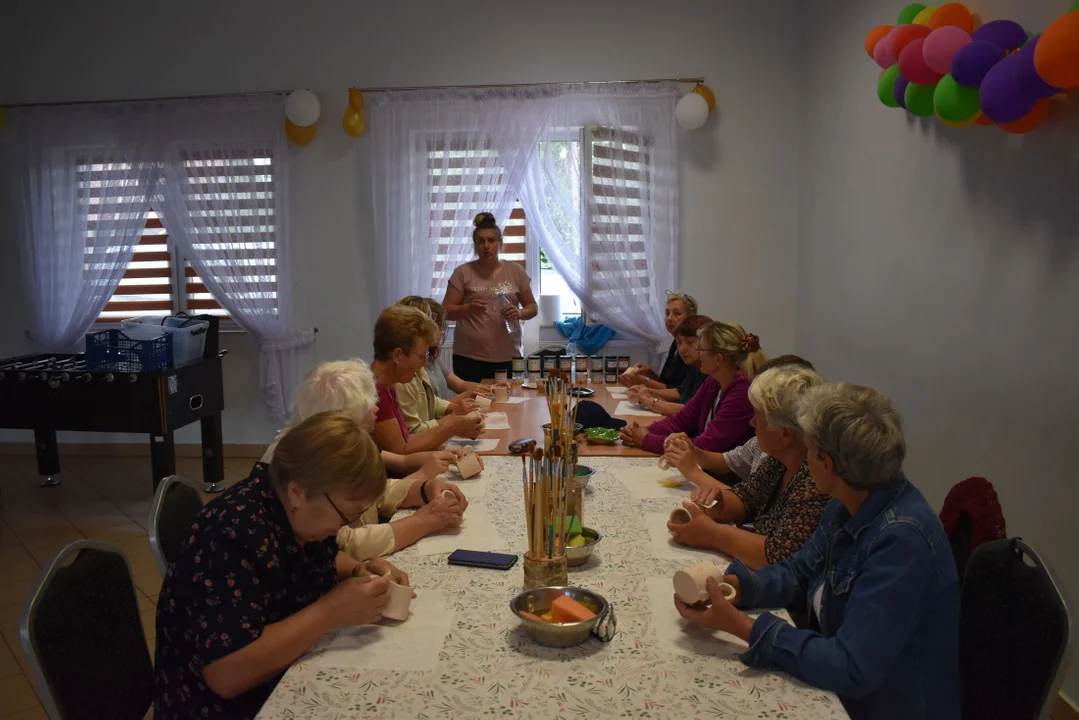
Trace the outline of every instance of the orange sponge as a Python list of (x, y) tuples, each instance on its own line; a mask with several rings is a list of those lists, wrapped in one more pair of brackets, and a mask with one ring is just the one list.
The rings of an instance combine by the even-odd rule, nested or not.
[(562, 595), (556, 599), (553, 603), (551, 611), (553, 621), (557, 623), (568, 623), (585, 621), (595, 617), (595, 613), (590, 610), (579, 602), (568, 596)]
[(522, 617), (539, 622), (545, 622), (542, 618), (532, 613), (523, 610), (518, 612)]

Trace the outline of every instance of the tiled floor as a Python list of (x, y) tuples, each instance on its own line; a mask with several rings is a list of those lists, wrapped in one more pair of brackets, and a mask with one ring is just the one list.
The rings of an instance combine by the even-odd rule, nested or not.
[[(61, 487), (39, 488), (35, 460), (31, 457), (0, 457), (0, 487), (3, 503), (0, 516), (0, 718), (26, 720), (46, 718), (31, 678), (18, 635), (19, 618), (27, 597), (42, 568), (56, 551), (73, 540), (86, 538), (114, 544), (127, 554), (134, 576), (144, 626), (152, 653), (155, 639), (154, 615), (161, 581), (148, 545), (147, 526), (152, 495), (149, 458), (62, 457)], [(226, 481), (227, 486), (245, 477), (254, 459), (238, 458), (226, 460)], [(202, 482), (201, 459), (178, 458), (177, 472)]]

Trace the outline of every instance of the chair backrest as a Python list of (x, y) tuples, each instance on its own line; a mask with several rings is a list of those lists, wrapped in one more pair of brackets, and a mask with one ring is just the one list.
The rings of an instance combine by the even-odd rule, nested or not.
[(960, 623), (960, 658), (963, 716), (965, 720), (1004, 718), (1011, 720), (1032, 720), (1048, 717), (1062, 680), (1061, 666), (1075, 642), (1075, 628), (1071, 622), (1069, 606), (1054, 576), (1034, 550), (1019, 538), (983, 543), (971, 555), (963, 581)]
[(26, 604), (20, 623), (21, 641), (37, 683), (46, 693), (41, 699), (50, 718), (98, 718), (114, 720), (142, 719), (153, 702), (153, 666), (139, 614), (135, 588), (126, 556), (114, 546), (81, 539), (62, 548), (49, 562)]
[(166, 573), (169, 562), (174, 560), (187, 530), (203, 506), (202, 497), (196, 485), (189, 479), (176, 475), (164, 478), (156, 490), (151, 509), (149, 521), (149, 540), (154, 559), (163, 578)]
[(964, 576), (967, 559), (974, 550), (983, 543), (1007, 538), (1006, 525), (996, 492), (991, 483), (983, 477), (971, 477), (953, 486), (946, 497), (940, 515), (941, 522), (949, 538), (960, 579)]

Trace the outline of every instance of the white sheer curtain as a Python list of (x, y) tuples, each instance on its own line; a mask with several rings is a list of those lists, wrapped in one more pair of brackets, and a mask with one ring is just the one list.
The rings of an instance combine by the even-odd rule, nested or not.
[(283, 112), (284, 97), (189, 101), (173, 105), (170, 138), (165, 146), (163, 196), (158, 208), (167, 231), (210, 292), (232, 318), (260, 344), (260, 385), (272, 415), (285, 420), (291, 404), (291, 392), (296, 380), (297, 349), (313, 342), (314, 330), (295, 330), (292, 308), (288, 214), (288, 148), (284, 133)]
[(679, 246), (677, 157), (674, 110), (679, 94), (678, 83), (571, 86), (553, 104), (549, 124), (539, 148), (531, 160), (519, 193), (529, 224), (529, 233), (538, 240), (552, 263), (581, 301), (588, 316), (618, 331), (649, 342), (656, 351), (665, 350), (671, 339), (663, 324), (666, 293), (676, 285)]
[(406, 295), (417, 294), (441, 300), (454, 267), (474, 257), (471, 236), (475, 214), (490, 210), (502, 226), (508, 218), (528, 164), (550, 115), (549, 87), (371, 93), (367, 97), (373, 159), (373, 212), (379, 282), (378, 299), (384, 305), (390, 305)]
[(94, 106), (20, 109), (11, 112), (11, 126), (3, 143), (9, 196), (15, 216), (25, 290), (30, 302), (32, 343), (37, 352), (72, 352), (107, 304), (129, 264), (145, 224), (151, 195), (162, 173), (145, 110), (121, 106)]

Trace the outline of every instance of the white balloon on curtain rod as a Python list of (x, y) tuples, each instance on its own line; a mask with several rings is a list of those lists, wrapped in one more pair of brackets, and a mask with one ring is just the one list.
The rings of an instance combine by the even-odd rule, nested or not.
[(321, 110), (320, 103), (316, 95), (309, 90), (301, 89), (290, 93), (286, 100), (285, 107), (285, 112), (287, 119), (297, 126), (304, 127), (313, 125), (318, 121)]
[(681, 98), (676, 106), (675, 115), (679, 125), (688, 130), (693, 130), (703, 126), (709, 115), (709, 106), (705, 98), (694, 92), (690, 92)]

